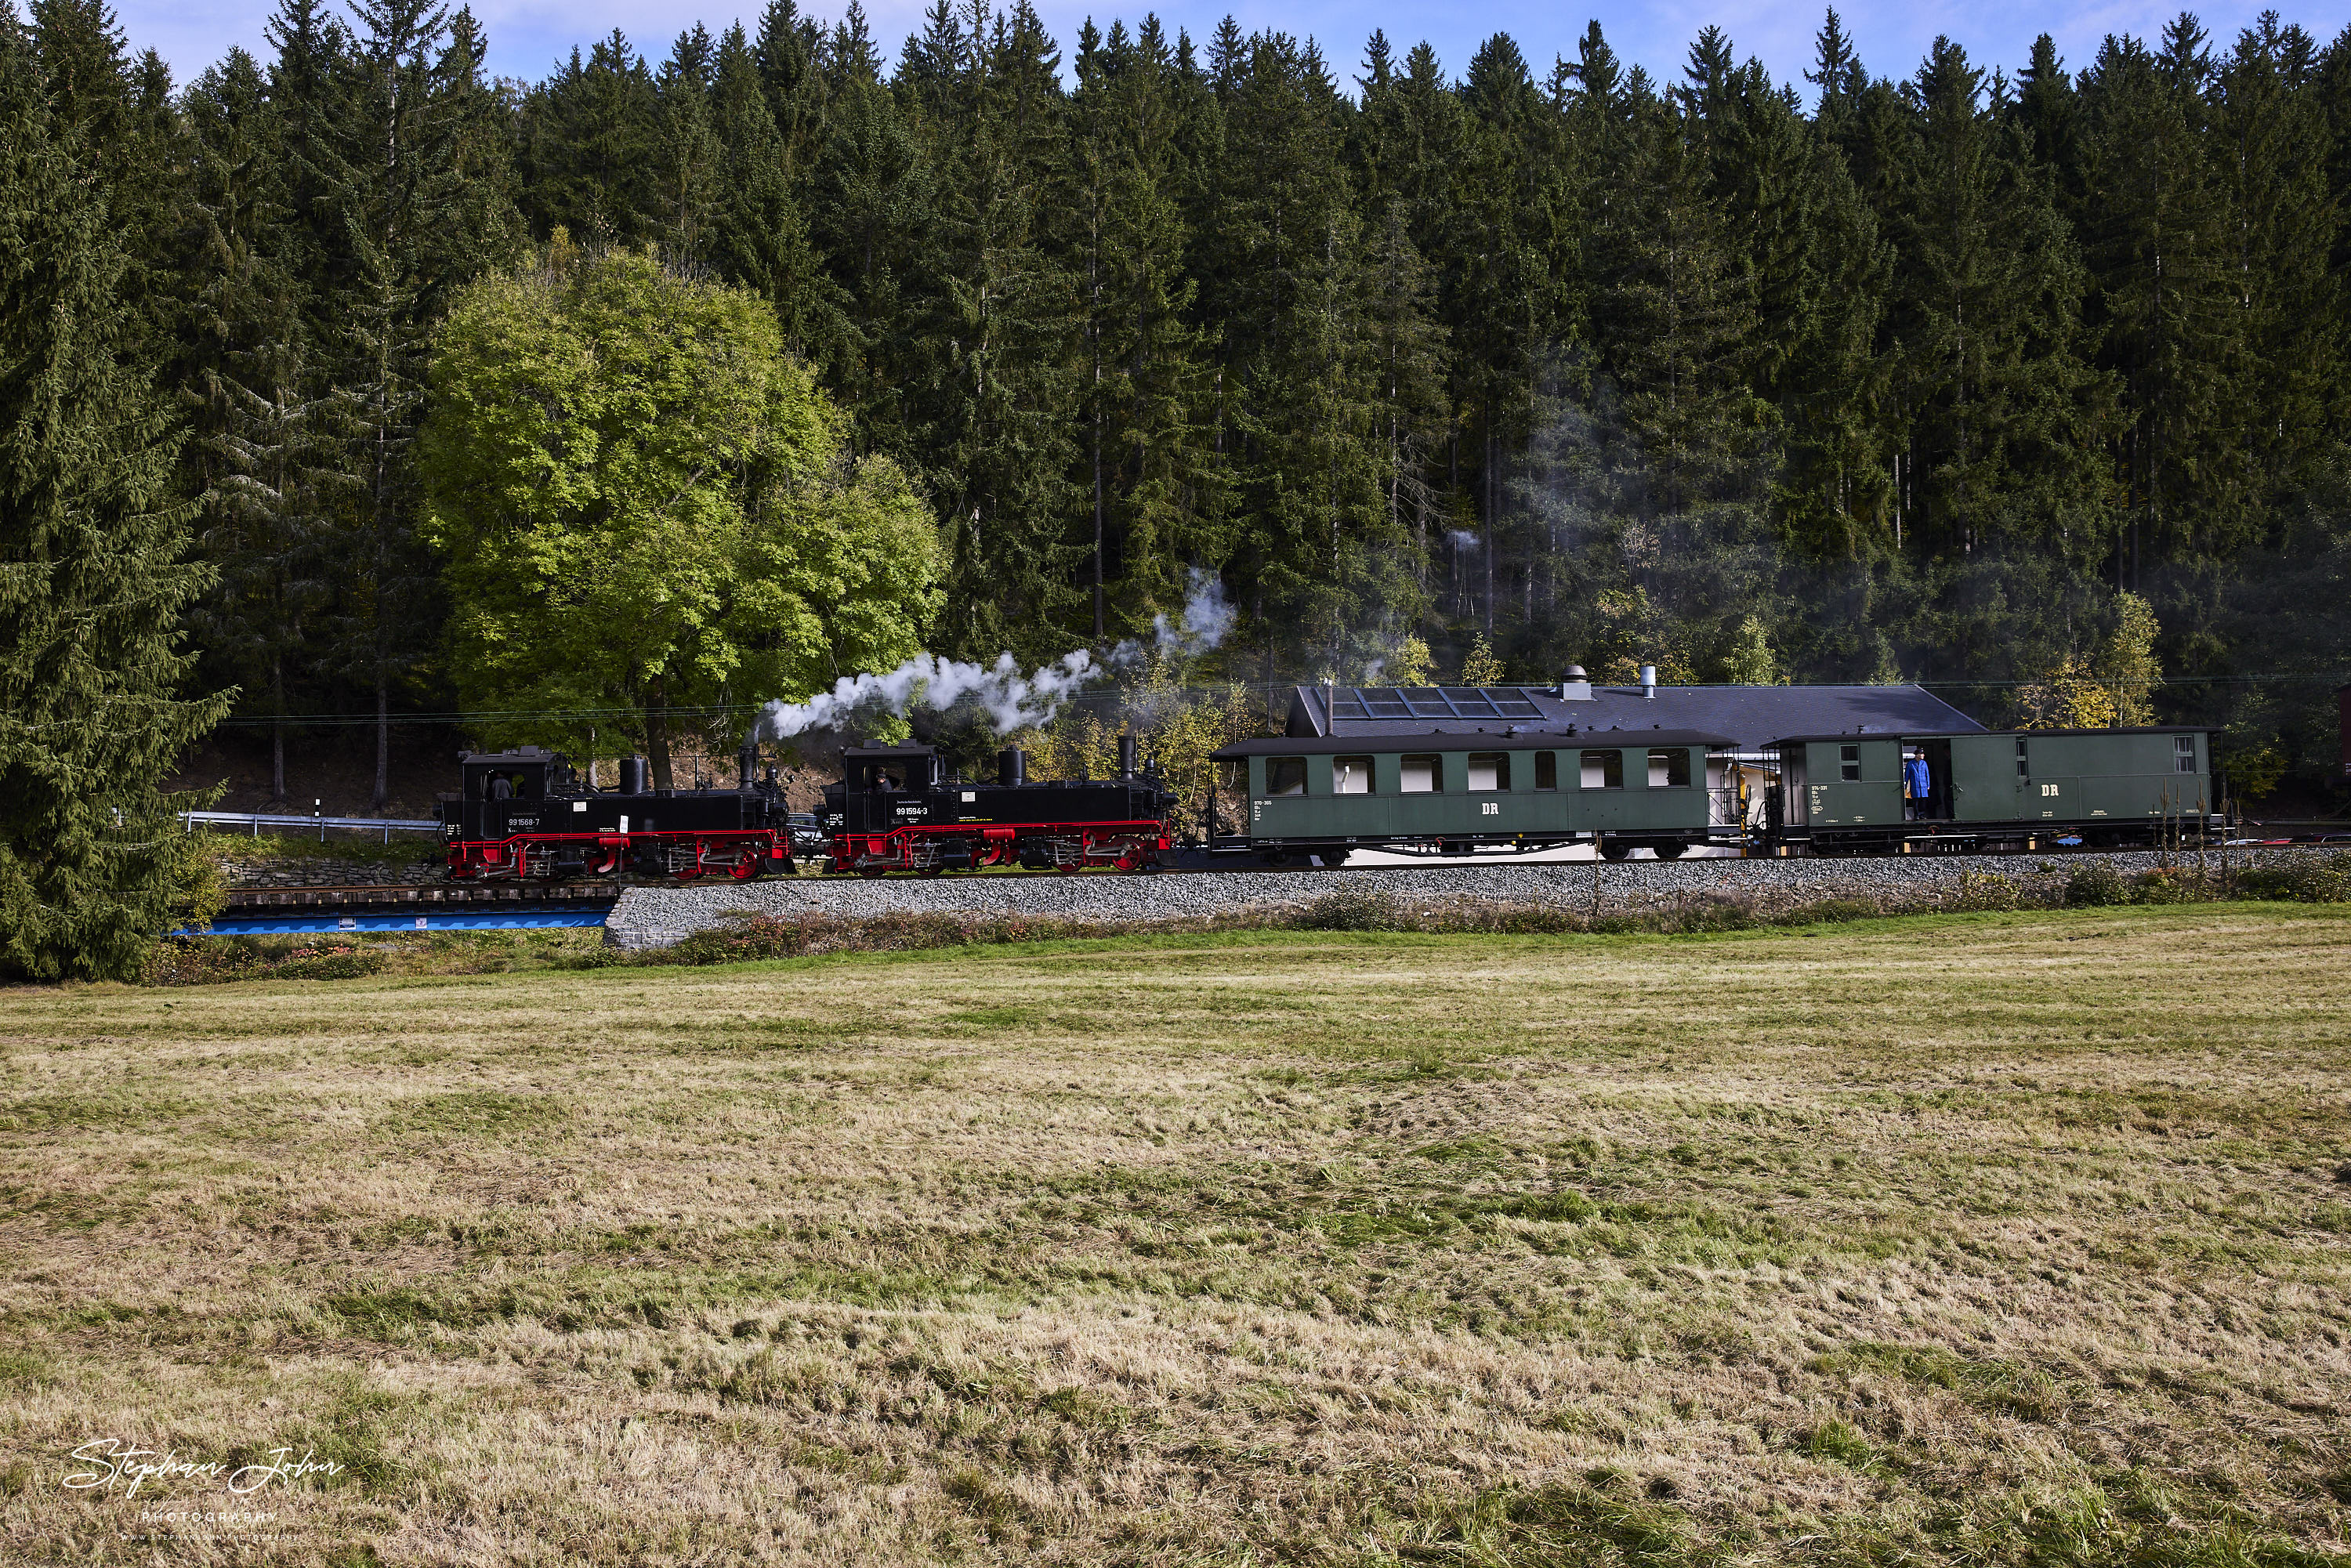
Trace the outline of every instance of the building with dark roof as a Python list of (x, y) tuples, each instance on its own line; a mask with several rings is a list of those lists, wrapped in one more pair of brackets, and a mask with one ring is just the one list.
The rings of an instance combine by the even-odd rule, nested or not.
[(1740, 752), (1754, 752), (1781, 737), (1862, 733), (1954, 734), (1980, 732), (1985, 727), (1917, 685), (1594, 685), (1574, 666), (1559, 686), (1295, 687), (1285, 733), (1290, 737), (1346, 738), (1437, 733), (1577, 732), (1658, 729), (1703, 732), (1730, 737)]

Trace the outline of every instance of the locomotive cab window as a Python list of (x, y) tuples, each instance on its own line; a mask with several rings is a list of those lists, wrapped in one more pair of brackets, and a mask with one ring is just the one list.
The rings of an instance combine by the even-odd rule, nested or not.
[(1557, 765), (1557, 754), (1550, 750), (1534, 753), (1534, 789), (1539, 791), (1552, 791), (1558, 789)]
[(1306, 795), (1306, 760), (1302, 758), (1270, 758), (1267, 762), (1267, 794), (1271, 797), (1294, 797)]
[(1840, 778), (1842, 781), (1859, 781), (1861, 778), (1860, 747), (1854, 745), (1840, 746)]
[(1510, 757), (1508, 753), (1470, 754), (1468, 759), (1468, 788), (1473, 792), (1494, 791), (1507, 791), (1510, 789)]
[(1332, 793), (1337, 795), (1369, 794), (1373, 792), (1373, 758), (1367, 756), (1343, 756), (1332, 758)]
[(2183, 735), (2175, 737), (2175, 771), (2184, 774), (2193, 774), (2196, 770), (2196, 742), (2194, 737)]
[(1616, 750), (1590, 750), (1581, 753), (1581, 785), (1585, 789), (1618, 789), (1623, 788), (1623, 754)]
[(1687, 788), (1690, 782), (1689, 753), (1685, 748), (1655, 748), (1647, 753), (1648, 788)]
[(1438, 793), (1440, 785), (1439, 758), (1437, 755), (1407, 755), (1401, 758), (1400, 777), (1400, 793)]

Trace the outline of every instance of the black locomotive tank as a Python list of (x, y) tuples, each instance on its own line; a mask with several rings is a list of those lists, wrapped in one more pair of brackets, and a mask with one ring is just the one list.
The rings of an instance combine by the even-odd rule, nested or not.
[(1024, 754), (1014, 748), (1001, 754), (994, 783), (947, 779), (936, 747), (923, 745), (857, 747), (844, 752), (843, 782), (825, 788), (824, 823), (832, 839), (831, 869), (870, 875), (909, 870), (926, 873), (1016, 863), (1035, 869), (1113, 866), (1129, 871), (1154, 869), (1168, 849), (1166, 820), (1175, 798), (1157, 776), (1135, 768), (1133, 737), (1121, 737), (1121, 777), (1114, 779), (1030, 782), (1026, 777)]

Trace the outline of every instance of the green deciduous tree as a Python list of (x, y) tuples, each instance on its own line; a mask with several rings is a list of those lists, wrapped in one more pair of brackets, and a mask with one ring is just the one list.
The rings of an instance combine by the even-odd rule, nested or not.
[(843, 452), (839, 418), (783, 346), (772, 311), (747, 291), (684, 278), (639, 253), (582, 254), (559, 243), (533, 267), (479, 282), (461, 297), (441, 335), (432, 377), (436, 407), (426, 434), (431, 535), (447, 559), (454, 669), (467, 700), (483, 708), (579, 715), (507, 722), (495, 731), (581, 747), (595, 712), (626, 711), (617, 727), (647, 748), (660, 786), (672, 786), (673, 710), (810, 693), (845, 674), (890, 666), (919, 649), (921, 630), (937, 607), (938, 539), (926, 509), (886, 458), (854, 462)]

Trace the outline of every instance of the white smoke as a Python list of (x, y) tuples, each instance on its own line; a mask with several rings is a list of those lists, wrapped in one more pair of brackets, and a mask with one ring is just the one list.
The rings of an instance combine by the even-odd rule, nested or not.
[(1471, 531), (1456, 529), (1449, 530), (1447, 537), (1453, 549), (1458, 552), (1467, 553), (1478, 549), (1480, 544), (1479, 537)]
[[(1187, 597), (1179, 625), (1171, 625), (1165, 613), (1155, 614), (1153, 624), (1155, 646), (1163, 654), (1186, 656), (1214, 650), (1229, 632), (1237, 612), (1226, 599), (1220, 580), (1216, 573), (1198, 568), (1187, 568)], [(1120, 644), (1122, 650), (1136, 647), (1131, 643)]]
[(1152, 643), (1123, 641), (1099, 660), (1088, 650), (1073, 651), (1027, 674), (1008, 651), (986, 666), (921, 653), (886, 674), (863, 674), (841, 679), (831, 691), (799, 703), (770, 701), (754, 732), (754, 739), (784, 739), (815, 730), (842, 730), (862, 716), (904, 715), (914, 706), (941, 712), (968, 699), (987, 714), (996, 734), (1048, 723), (1068, 697), (1090, 682), (1138, 662), (1151, 650), (1166, 656), (1187, 656), (1213, 650), (1229, 631), (1236, 616), (1215, 573), (1195, 568), (1188, 572), (1188, 599), (1177, 623), (1163, 613), (1154, 618)]

